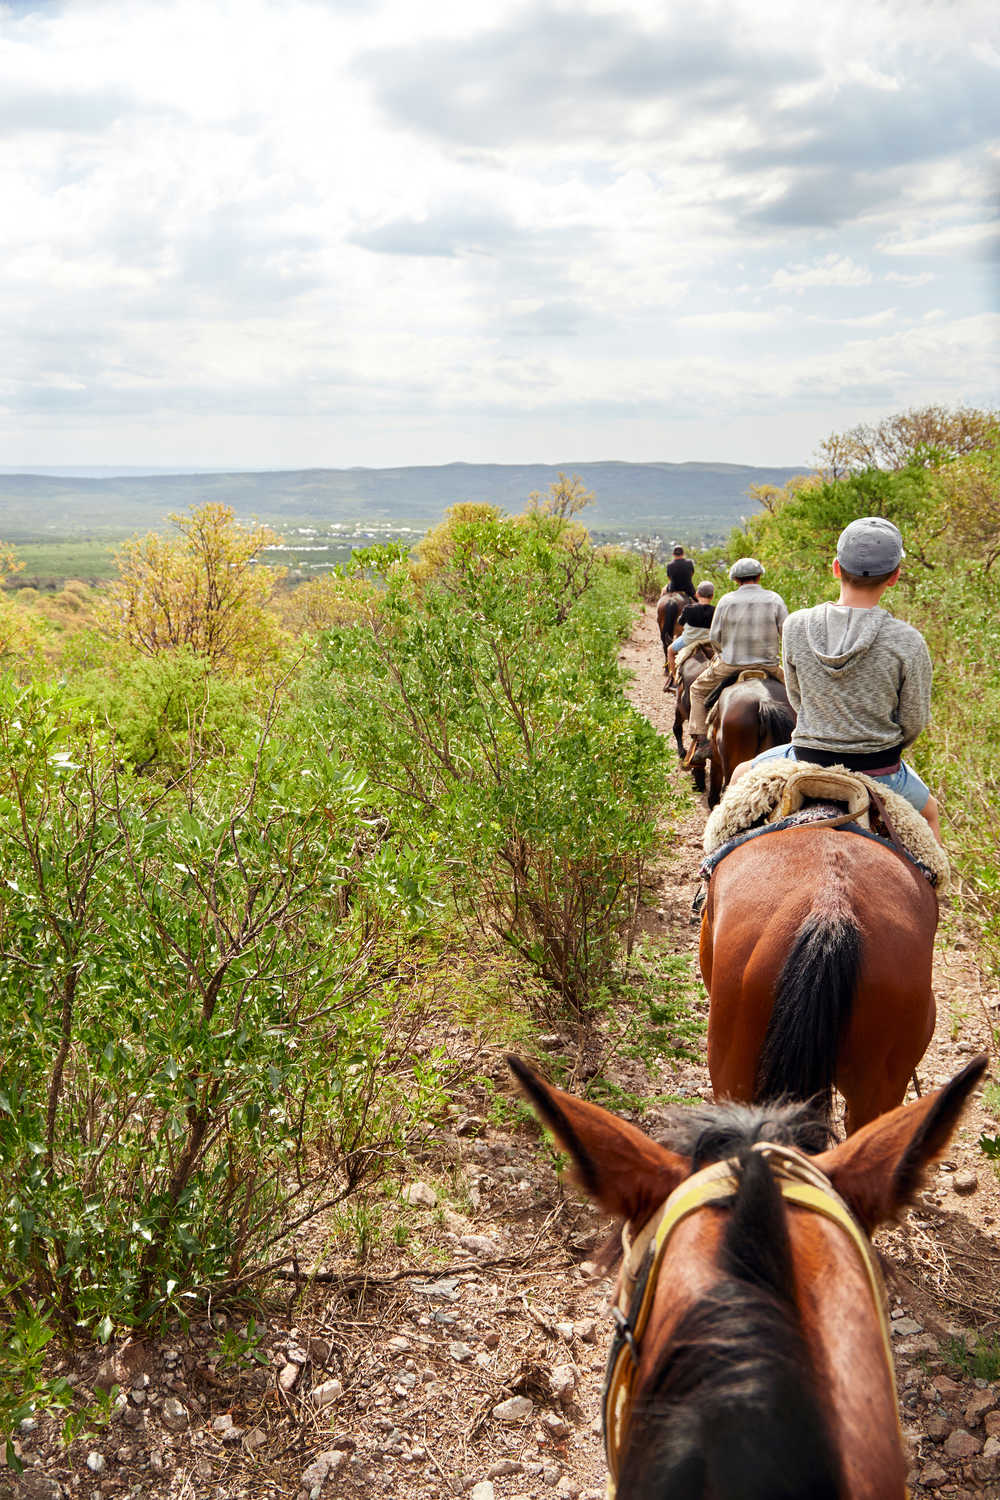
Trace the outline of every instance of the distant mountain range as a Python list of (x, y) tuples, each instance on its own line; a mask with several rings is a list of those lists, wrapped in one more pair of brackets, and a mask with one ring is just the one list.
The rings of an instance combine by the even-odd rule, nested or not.
[(453, 464), (425, 467), (325, 469), (247, 473), (101, 474), (94, 476), (0, 473), (0, 539), (14, 541), (49, 540), (61, 537), (108, 537), (158, 528), (167, 515), (210, 500), (227, 503), (242, 517), (254, 516), (273, 525), (367, 522), (432, 525), (450, 505), (464, 501), (485, 502), (514, 513), (523, 509), (532, 491), (544, 492), (560, 473), (579, 475), (596, 500), (581, 517), (592, 530), (682, 534), (686, 544), (723, 539), (730, 527), (755, 508), (747, 492), (752, 484), (782, 484), (809, 466), (772, 468), (716, 463), (632, 463), (614, 461), (552, 465)]

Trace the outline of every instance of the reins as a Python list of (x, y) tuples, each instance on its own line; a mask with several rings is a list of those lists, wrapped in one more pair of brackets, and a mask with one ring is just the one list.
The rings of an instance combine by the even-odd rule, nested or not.
[[(655, 1298), (657, 1281), (671, 1234), (684, 1219), (705, 1206), (723, 1203), (738, 1191), (739, 1177), (735, 1158), (710, 1164), (679, 1185), (633, 1240), (625, 1226), (622, 1232), (624, 1259), (618, 1298), (612, 1310), (615, 1328), (602, 1395), (602, 1414), (608, 1470), (608, 1498), (615, 1500), (641, 1345)], [(759, 1142), (751, 1148), (766, 1157), (784, 1200), (823, 1215), (844, 1230), (861, 1259), (877, 1313), (898, 1424), (899, 1410), (883, 1281), (871, 1245), (829, 1180), (807, 1156), (794, 1148)]]

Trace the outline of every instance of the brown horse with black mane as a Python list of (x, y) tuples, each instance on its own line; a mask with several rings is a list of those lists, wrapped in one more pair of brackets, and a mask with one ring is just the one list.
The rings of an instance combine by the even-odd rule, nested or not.
[(539, 1115), (574, 1162), (585, 1190), (605, 1211), (622, 1218), (624, 1259), (615, 1301), (615, 1332), (604, 1402), (610, 1495), (635, 1500), (904, 1500), (906, 1475), (881, 1279), (867, 1235), (913, 1200), (925, 1166), (943, 1151), (988, 1060), (980, 1056), (943, 1088), (866, 1126), (844, 1143), (827, 1150), (824, 1130), (803, 1108), (678, 1110), (670, 1150), (604, 1110), (552, 1087), (515, 1057), (508, 1062)]
[(702, 918), (699, 962), (710, 998), (708, 1061), (715, 1097), (749, 1101), (820, 1096), (830, 1108), (834, 1083), (845, 1097), (848, 1133), (899, 1103), (933, 1033), (936, 1010), (931, 984), (933, 945), (938, 916), (937, 894), (914, 863), (880, 840), (815, 823), (765, 833), (733, 848), (712, 871)]
[(667, 651), (677, 631), (676, 627), (681, 611), (687, 606), (695, 602), (693, 597), (680, 591), (666, 589), (659, 597), (656, 607), (657, 625), (663, 647), (665, 663), (664, 670), (667, 671)]

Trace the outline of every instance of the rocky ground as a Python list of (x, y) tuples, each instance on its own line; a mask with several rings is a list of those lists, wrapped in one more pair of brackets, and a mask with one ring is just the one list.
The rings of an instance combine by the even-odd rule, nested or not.
[[(63, 1357), (63, 1367), (82, 1392), (118, 1387), (111, 1421), (62, 1450), (44, 1418), (18, 1435), (24, 1475), (0, 1477), (0, 1500), (110, 1500), (125, 1496), (273, 1500), (387, 1495), (407, 1500), (466, 1494), (477, 1500), (603, 1497), (605, 1472), (596, 1413), (609, 1334), (608, 1281), (593, 1271), (593, 1256), (609, 1226), (560, 1182), (551, 1155), (518, 1120), (500, 1055), (492, 1056), (435, 1150), (416, 1162), (401, 1201), (385, 1200), (369, 1226), (363, 1263), (339, 1231), (334, 1255), (320, 1234), (299, 1246), (300, 1265), (318, 1274), (276, 1286), (260, 1309), (207, 1317), (182, 1334)], [(977, 1338), (996, 1341), (1000, 1320), (997, 1262), (1000, 1181), (977, 1145), (981, 1133), (997, 1134), (998, 1122), (978, 1103), (906, 1224), (878, 1236), (889, 1279), (898, 1378), (914, 1496), (945, 1495), (983, 1500), (1000, 1495), (1000, 1385), (977, 1376)], [(938, 1028), (919, 1075), (925, 1088), (943, 1080), (988, 1043), (1000, 1020), (1000, 997), (977, 968), (974, 944), (953, 913), (944, 909), (937, 956)], [(697, 941), (690, 917), (705, 809), (699, 806), (679, 822), (644, 922), (651, 941), (673, 954), (691, 954)], [(674, 699), (662, 693), (662, 658), (653, 618), (647, 610), (622, 657), (634, 674), (633, 701), (659, 728), (668, 733)], [(618, 1061), (609, 1071), (633, 1093), (710, 1098), (707, 1070), (697, 1062), (678, 1062), (649, 1077), (641, 1063)], [(643, 1117), (655, 1134), (656, 1109)]]

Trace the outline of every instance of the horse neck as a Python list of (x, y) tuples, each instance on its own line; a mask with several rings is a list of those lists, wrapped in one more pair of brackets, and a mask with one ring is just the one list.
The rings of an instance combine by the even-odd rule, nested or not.
[(796, 1268), (796, 1305), (831, 1432), (844, 1474), (844, 1500), (902, 1500), (905, 1495), (905, 1465), (900, 1441), (896, 1396), (872, 1289), (857, 1252), (840, 1227), (802, 1208), (789, 1210), (790, 1236)]

